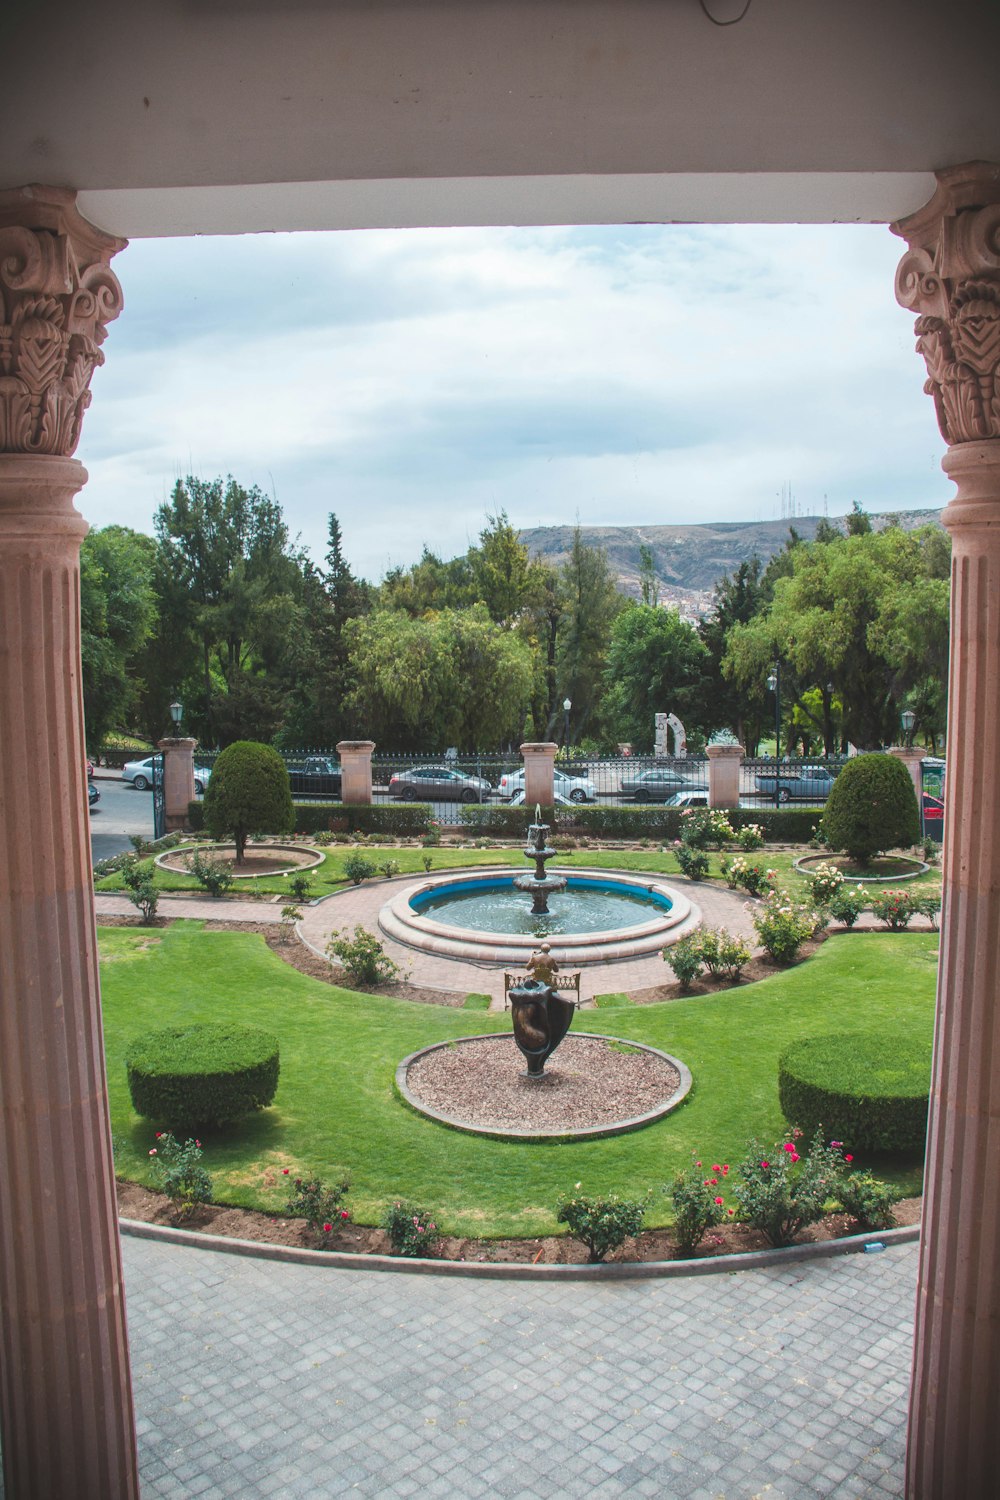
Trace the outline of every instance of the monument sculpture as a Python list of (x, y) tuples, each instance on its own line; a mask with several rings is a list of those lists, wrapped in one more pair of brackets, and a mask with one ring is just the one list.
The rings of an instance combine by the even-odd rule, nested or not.
[(550, 955), (549, 945), (544, 943), (530, 955), (527, 965), (527, 976), (509, 991), (515, 1041), (525, 1058), (528, 1078), (538, 1080), (542, 1078), (545, 1063), (565, 1036), (573, 1018), (575, 1003), (557, 995), (553, 981), (558, 972), (558, 964)]

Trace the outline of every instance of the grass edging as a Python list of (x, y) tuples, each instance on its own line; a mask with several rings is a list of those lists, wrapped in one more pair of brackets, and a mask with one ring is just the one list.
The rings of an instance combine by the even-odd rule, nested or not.
[(609, 1262), (594, 1264), (548, 1265), (452, 1261), (318, 1250), (288, 1246), (270, 1245), (134, 1220), (119, 1219), (121, 1234), (185, 1247), (301, 1265), (322, 1266), (334, 1269), (515, 1280), (636, 1280), (733, 1273), (862, 1252), (867, 1244), (880, 1243), (888, 1248), (919, 1241), (919, 1224), (813, 1243), (699, 1259), (646, 1262)]

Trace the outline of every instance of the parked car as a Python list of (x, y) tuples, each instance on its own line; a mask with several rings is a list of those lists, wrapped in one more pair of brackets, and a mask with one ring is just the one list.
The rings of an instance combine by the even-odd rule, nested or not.
[[(131, 783), (137, 791), (146, 791), (153, 784), (153, 756), (149, 756), (142, 760), (129, 762), (123, 766), (121, 774), (124, 781)], [(202, 796), (211, 776), (211, 767), (194, 765), (194, 781), (196, 796)]]
[(666, 806), (686, 808), (695, 807), (708, 807), (708, 790), (692, 790), (675, 793), (667, 799)]
[[(590, 778), (568, 775), (557, 768), (554, 771), (554, 789), (556, 794), (571, 802), (580, 804), (595, 801), (597, 796), (595, 784)], [(497, 789), (502, 798), (513, 801), (519, 791), (523, 793), (525, 774), (523, 768), (500, 776)]]
[(922, 808), (924, 835), (941, 843), (943, 836), (944, 810), (944, 804), (941, 799), (927, 792), (922, 793)]
[(91, 811), (100, 800), (100, 791), (94, 782), (88, 782), (88, 805)]
[(791, 800), (825, 801), (838, 773), (823, 765), (805, 765), (783, 768), (779, 764), (775, 771), (760, 771), (755, 776), (755, 785), (758, 792), (771, 797), (777, 796), (779, 802), (786, 803)]
[(390, 780), (388, 790), (391, 796), (404, 800), (442, 800), (466, 802), (482, 802), (488, 800), (492, 791), (492, 784), (483, 778), (467, 775), (442, 766), (424, 766), (406, 769), (393, 775)]
[(620, 787), (621, 796), (640, 802), (666, 801), (679, 792), (692, 790), (691, 783), (674, 770), (666, 768), (653, 768), (638, 773), (624, 775), (621, 780)]
[(325, 757), (306, 757), (301, 766), (287, 768), (293, 797), (332, 797), (339, 800), (342, 793), (342, 769), (340, 763)]

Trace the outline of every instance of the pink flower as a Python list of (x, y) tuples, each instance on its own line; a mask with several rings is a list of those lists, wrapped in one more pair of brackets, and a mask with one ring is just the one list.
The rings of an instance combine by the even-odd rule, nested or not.
[(722, 1170), (721, 1165), (716, 1164), (711, 1167), (712, 1173), (719, 1174)]
[(843, 1144), (841, 1141), (832, 1140), (830, 1144), (832, 1148), (841, 1148)]
[(849, 1163), (853, 1161), (853, 1155), (845, 1153), (844, 1160)]
[(695, 1163), (696, 1167), (701, 1168), (702, 1164), (703, 1163), (699, 1160), (698, 1159)]
[(152, 1157), (157, 1155), (157, 1151), (156, 1148), (151, 1148), (148, 1154)]
[(324, 1232), (328, 1233), (332, 1232), (332, 1224), (328, 1223), (324, 1223), (323, 1228)]
[(155, 1139), (159, 1140), (160, 1139), (162, 1138), (162, 1133), (156, 1131), (155, 1135)]
[(201, 1144), (200, 1140), (195, 1139), (195, 1144), (196, 1148), (200, 1148)]
[(723, 1197), (716, 1197), (713, 1202), (718, 1206), (722, 1206), (724, 1202)]
[(349, 1218), (349, 1211), (343, 1208), (340, 1212), (341, 1219), (345, 1219)]
[(769, 1169), (769, 1162), (766, 1160), (761, 1160), (761, 1168), (765, 1170)]
[(290, 1171), (290, 1169), (283, 1169), (282, 1175), (289, 1175)]
[(727, 1210), (728, 1216), (733, 1216), (735, 1211), (733, 1208), (731, 1208)]
[(783, 1149), (788, 1153), (794, 1155), (795, 1153), (795, 1149), (792, 1143), (789, 1142), (784, 1145)]
[(729, 1167), (727, 1163), (722, 1166), (722, 1175), (724, 1176), (728, 1175)]

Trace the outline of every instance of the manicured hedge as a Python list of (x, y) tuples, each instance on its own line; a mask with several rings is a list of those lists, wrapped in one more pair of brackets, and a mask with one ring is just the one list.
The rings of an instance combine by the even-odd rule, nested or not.
[(223, 1124), (270, 1105), (275, 1095), (279, 1074), (279, 1047), (276, 1037), (256, 1027), (204, 1023), (165, 1029), (136, 1039), (125, 1057), (131, 1101), (137, 1113), (172, 1128)]
[[(684, 810), (659, 804), (633, 804), (623, 807), (593, 805), (542, 809), (542, 818), (559, 832), (579, 836), (617, 840), (648, 838), (671, 842), (680, 837)], [(762, 826), (767, 842), (797, 844), (809, 842), (820, 819), (816, 809), (762, 807), (727, 809), (727, 815), (734, 830), (751, 823)], [(461, 807), (460, 819), (472, 832), (499, 838), (517, 838), (523, 836), (534, 815), (525, 805), (474, 805)]]
[(931, 1044), (881, 1032), (838, 1034), (807, 1038), (792, 1045), (779, 1059), (779, 1099), (788, 1123), (799, 1126), (808, 1140), (820, 1125), (827, 1139), (841, 1140), (848, 1151), (920, 1152), (925, 1148), (930, 1080)]
[[(426, 832), (433, 815), (430, 805), (404, 802), (394, 805), (363, 805), (307, 802), (294, 804), (295, 821), (294, 832), (305, 834), (334, 831), (394, 834), (401, 836), (419, 836)], [(191, 831), (199, 832), (204, 826), (202, 804), (196, 801), (188, 805), (188, 821)]]

